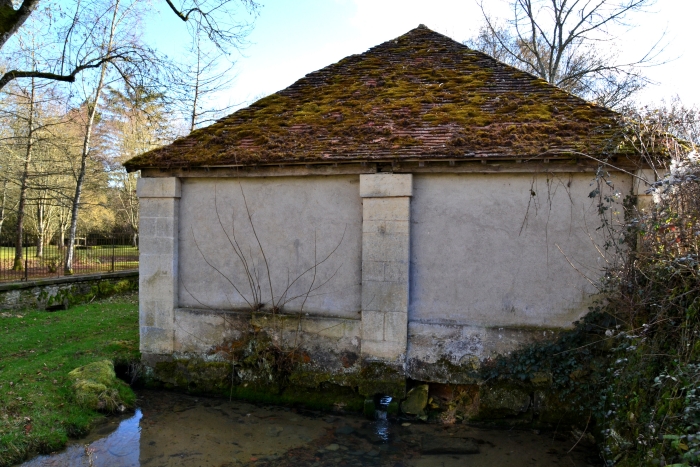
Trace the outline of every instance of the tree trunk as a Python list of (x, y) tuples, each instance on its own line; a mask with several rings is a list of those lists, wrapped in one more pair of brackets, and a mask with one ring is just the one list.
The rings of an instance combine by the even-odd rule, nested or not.
[(197, 36), (197, 72), (195, 76), (194, 93), (193, 98), (193, 102), (191, 115), (190, 128), (190, 132), (194, 131), (196, 123), (197, 115), (197, 106), (199, 94), (200, 83), (201, 57), (201, 50), (199, 42), (199, 36)]
[(43, 204), (40, 199), (37, 208), (37, 230), (36, 257), (41, 259), (43, 256), (43, 250), (45, 239), (45, 230), (44, 208)]
[(20, 271), (23, 269), (23, 232), (25, 212), (27, 186), (29, 167), (31, 160), (33, 145), (33, 117), (35, 92), (34, 77), (31, 80), (31, 88), (29, 105), (28, 128), (28, 132), (25, 162), (21, 180), (19, 202), (18, 207), (15, 246), (15, 254), (13, 270)]
[[(74, 245), (75, 241), (79, 211), (80, 202), (86, 170), (87, 161), (90, 149), (91, 136), (98, 103), (103, 89), (106, 72), (108, 63), (104, 63), (101, 67), (100, 72), (100, 77), (95, 92), (93, 101), (88, 104), (88, 118), (86, 123), (84, 140), (82, 149), (80, 169), (76, 183), (76, 189), (72, 204), (71, 215), (71, 221), (69, 231), (69, 242), (64, 265), (64, 273), (68, 275), (73, 274)], [(115, 30), (117, 22), (117, 15), (119, 4), (118, 0), (115, 5), (108, 42), (106, 49), (107, 55), (111, 52)]]
[(69, 238), (67, 252), (65, 259), (64, 273), (68, 275), (73, 274), (74, 247), (76, 235), (80, 200), (82, 192), (82, 188), (85, 176), (90, 140), (94, 118), (96, 105), (95, 104), (89, 109), (88, 122), (86, 126), (86, 132), (84, 140), (80, 169), (76, 183), (76, 189), (72, 204), (71, 215), (71, 221), (69, 229)]
[(0, 26), (0, 48), (2, 48), (5, 44), (19, 29), (29, 17), (39, 4), (39, 0), (24, 0), (16, 11), (11, 0), (5, 0), (0, 3), (0, 10), (3, 20)]
[(6, 178), (3, 182), (2, 196), (2, 200), (0, 206), (0, 239), (2, 232), (2, 228), (5, 218), (6, 196), (6, 192), (7, 184), (8, 180)]

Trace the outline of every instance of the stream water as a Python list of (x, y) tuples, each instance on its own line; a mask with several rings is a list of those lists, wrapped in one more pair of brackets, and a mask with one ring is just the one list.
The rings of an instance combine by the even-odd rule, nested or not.
[(338, 415), (283, 407), (267, 406), (154, 391), (139, 391), (139, 407), (133, 415), (112, 419), (85, 438), (77, 441), (62, 452), (35, 458), (25, 463), (25, 467), (71, 466), (122, 467), (150, 466), (217, 467), (242, 466), (298, 466), (303, 467), (340, 466), (434, 467), (532, 467), (565, 466), (582, 467), (600, 465), (595, 452), (578, 445), (571, 451), (576, 441), (553, 433), (539, 433), (527, 430), (500, 430), (476, 428), (464, 425), (438, 425), (387, 420), (384, 416), (374, 421), (352, 415)]

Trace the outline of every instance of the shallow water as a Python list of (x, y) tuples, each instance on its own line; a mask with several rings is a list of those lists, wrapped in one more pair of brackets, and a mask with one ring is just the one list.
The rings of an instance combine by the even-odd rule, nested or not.
[(567, 454), (577, 440), (571, 439), (558, 440), (559, 435), (529, 431), (484, 429), (460, 425), (448, 426), (386, 420), (370, 421), (355, 415), (339, 415), (294, 409), (152, 391), (140, 391), (139, 406), (134, 415), (114, 419), (60, 453), (38, 457), (22, 465), (27, 467), (62, 466), (127, 467), (148, 466), (218, 467), (239, 466), (308, 466), (467, 467), (537, 467), (560, 466), (583, 467), (599, 464), (593, 451), (578, 446)]

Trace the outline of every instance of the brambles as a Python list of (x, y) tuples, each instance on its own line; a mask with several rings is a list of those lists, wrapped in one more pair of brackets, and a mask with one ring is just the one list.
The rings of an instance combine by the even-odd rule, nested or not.
[(673, 104), (674, 108), (638, 113), (628, 127), (626, 142), (661, 179), (647, 187), (647, 200), (631, 197), (624, 199), (624, 222), (620, 225), (611, 213), (618, 200), (601, 195), (601, 188), (611, 181), (603, 168), (596, 175), (597, 185), (590, 194), (597, 204), (606, 241), (601, 250), (607, 265), (601, 283), (602, 299), (592, 311), (571, 330), (561, 334), (555, 341), (535, 344), (493, 361), (484, 369), (483, 378), (510, 380), (522, 385), (532, 384), (539, 374), (551, 377), (551, 388), (558, 397), (562, 412), (571, 415), (561, 419), (582, 424), (591, 417), (586, 429), (596, 435), (606, 465), (636, 466), (643, 465), (697, 465), (700, 459), (700, 322), (700, 158), (693, 149), (697, 133), (695, 112)]

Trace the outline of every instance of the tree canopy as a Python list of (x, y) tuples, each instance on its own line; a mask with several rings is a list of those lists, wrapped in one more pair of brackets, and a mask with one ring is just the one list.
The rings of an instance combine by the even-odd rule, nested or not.
[[(129, 30), (129, 40), (120, 43), (108, 52), (98, 45), (104, 35), (98, 26), (115, 6), (116, 0), (25, 0), (15, 9), (11, 0), (0, 0), (0, 48), (6, 68), (0, 76), (0, 89), (15, 79), (33, 78), (74, 83), (78, 75), (86, 70), (97, 69), (106, 63), (116, 68), (121, 74), (135, 76), (148, 70), (158, 70), (167, 64), (167, 59), (152, 48), (139, 41), (139, 34), (148, 20), (145, 14), (152, 6), (144, 0), (134, 0), (127, 2), (122, 15), (137, 19)], [(166, 0), (167, 9), (188, 25), (191, 35), (203, 35), (217, 48), (224, 53), (240, 47), (252, 26), (252, 22), (244, 18), (254, 16), (259, 6), (254, 0)], [(26, 27), (26, 20), (42, 15), (45, 26), (43, 32), (51, 40), (36, 69), (28, 68), (19, 63), (14, 39), (21, 30)], [(157, 73), (151, 73), (151, 79)]]

